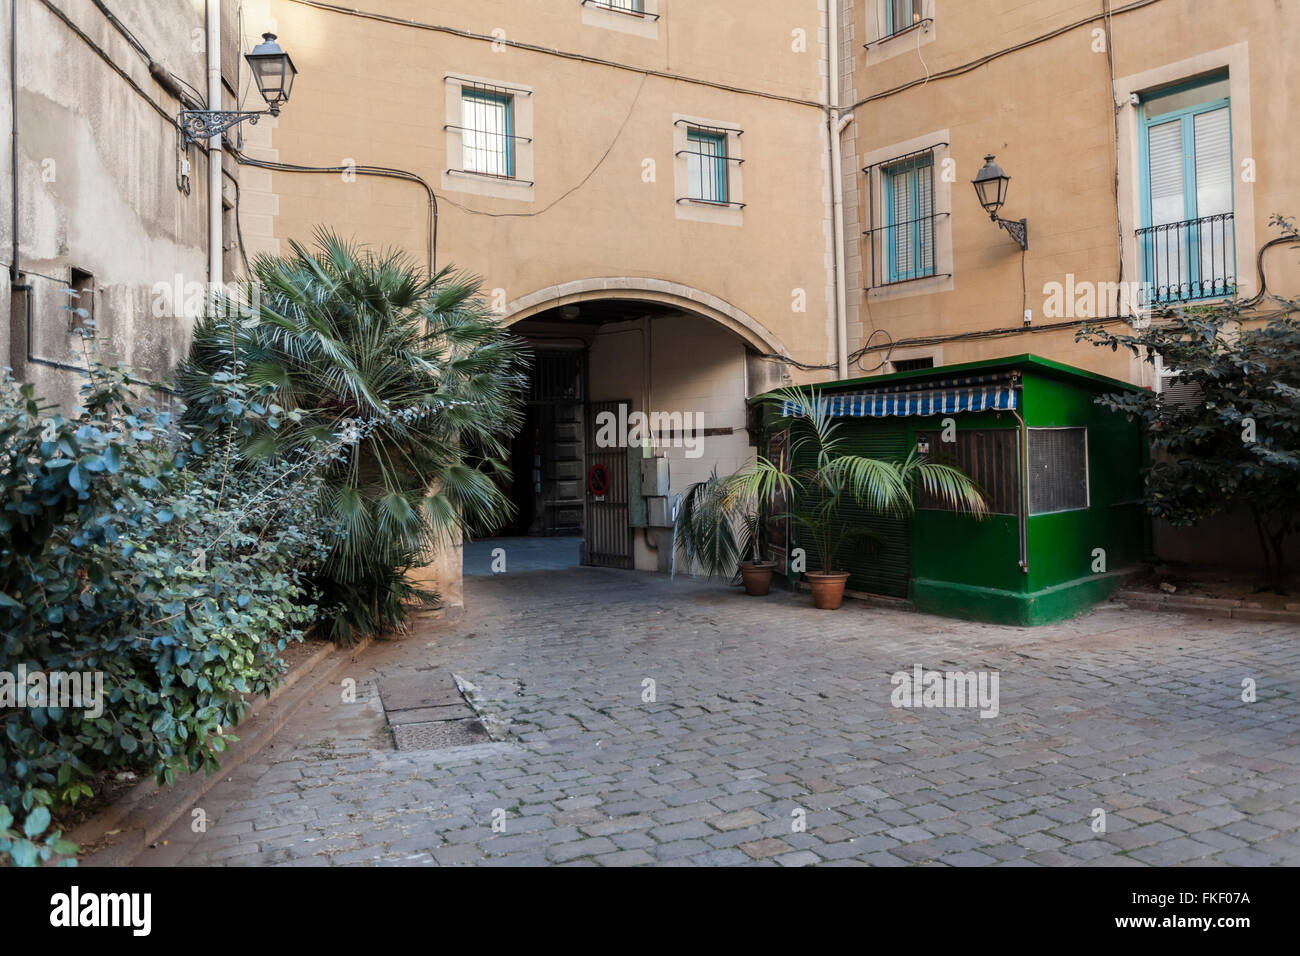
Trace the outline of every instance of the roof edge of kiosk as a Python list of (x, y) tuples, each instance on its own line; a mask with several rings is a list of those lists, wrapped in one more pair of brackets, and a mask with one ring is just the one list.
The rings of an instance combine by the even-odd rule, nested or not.
[[(859, 388), (871, 388), (912, 381), (918, 382), (968, 372), (991, 372), (1001, 370), (1033, 371), (1045, 376), (1066, 380), (1079, 384), (1088, 383), (1099, 389), (1113, 389), (1132, 392), (1144, 391), (1141, 387), (1116, 379), (1029, 353), (997, 358), (879, 375), (872, 375), (797, 386), (804, 389), (815, 388), (823, 391)], [(750, 405), (775, 397), (773, 390), (749, 398)]]

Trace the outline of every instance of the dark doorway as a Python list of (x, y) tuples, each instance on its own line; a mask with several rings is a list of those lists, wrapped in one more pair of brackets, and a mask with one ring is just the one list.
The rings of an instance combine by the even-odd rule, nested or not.
[(524, 424), (512, 443), (510, 497), (516, 508), (515, 519), (496, 533), (504, 535), (533, 536), (580, 535), (583, 529), (583, 405), (586, 351), (536, 348)]

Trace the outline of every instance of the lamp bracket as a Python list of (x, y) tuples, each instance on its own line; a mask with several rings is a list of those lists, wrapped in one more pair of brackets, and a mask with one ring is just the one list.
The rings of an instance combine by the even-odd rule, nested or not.
[(1027, 229), (1027, 218), (1016, 221), (1003, 219), (994, 215), (994, 221), (1002, 228), (1007, 231), (1022, 250), (1027, 251), (1028, 246)]
[(278, 108), (262, 111), (185, 110), (180, 112), (179, 121), (183, 138), (183, 144), (187, 146), (194, 142), (211, 138), (247, 120), (250, 124), (255, 125), (260, 117), (266, 115), (278, 116)]

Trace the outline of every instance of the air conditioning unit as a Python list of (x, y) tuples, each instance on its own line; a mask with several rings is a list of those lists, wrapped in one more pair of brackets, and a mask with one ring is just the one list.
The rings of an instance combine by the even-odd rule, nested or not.
[(1191, 381), (1180, 380), (1178, 371), (1161, 367), (1158, 379), (1159, 384), (1158, 391), (1161, 396), (1161, 400), (1166, 406), (1176, 408), (1184, 408), (1197, 406), (1203, 402), (1200, 387)]

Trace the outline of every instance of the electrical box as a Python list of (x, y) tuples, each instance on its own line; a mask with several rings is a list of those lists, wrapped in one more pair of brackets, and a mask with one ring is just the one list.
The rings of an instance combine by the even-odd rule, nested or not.
[(653, 528), (669, 528), (674, 526), (681, 500), (680, 496), (671, 497), (661, 496), (651, 496), (646, 499), (648, 508), (648, 525)]
[(628, 489), (628, 523), (631, 528), (644, 528), (648, 527), (647, 503), (641, 489), (640, 463), (648, 450), (636, 445), (630, 445), (627, 449), (627, 460), (626, 481)]
[(669, 473), (669, 463), (667, 457), (643, 458), (640, 463), (641, 471), (641, 494), (647, 497), (662, 496), (668, 495), (670, 482)]

